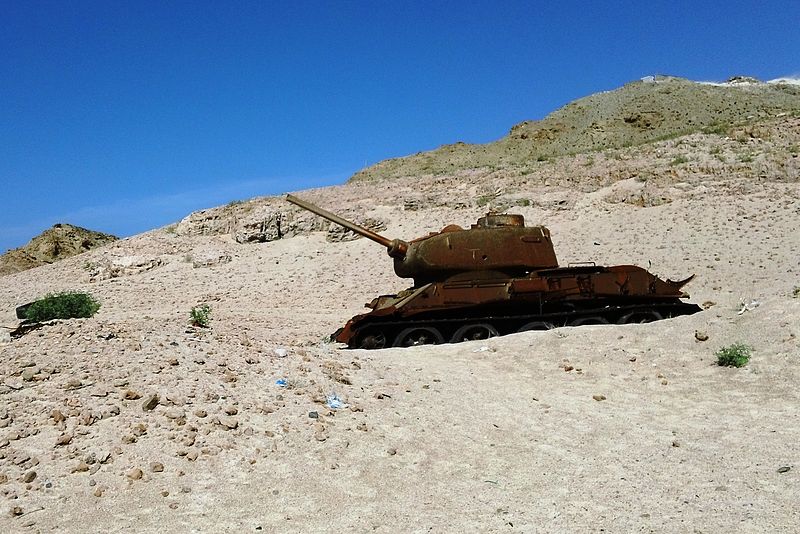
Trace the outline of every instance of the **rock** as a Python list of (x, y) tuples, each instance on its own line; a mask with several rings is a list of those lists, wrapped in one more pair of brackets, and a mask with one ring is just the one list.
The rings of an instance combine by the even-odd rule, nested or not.
[(171, 366), (175, 366), (179, 365), (179, 362), (177, 358), (176, 358), (173, 357), (168, 359), (168, 364)]
[(199, 418), (204, 418), (208, 415), (206, 410), (201, 409), (197, 409), (196, 411), (195, 409), (194, 415)]
[(0, 474), (0, 484), (4, 484), (8, 482), (8, 476), (5, 474)]
[(224, 411), (228, 415), (232, 416), (237, 414), (238, 410), (235, 406), (231, 405), (227, 407), (226, 407)]
[(196, 449), (192, 449), (190, 450), (189, 450), (186, 456), (187, 460), (191, 461), (195, 461), (198, 457), (200, 452)]
[(131, 428), (131, 431), (134, 436), (139, 437), (143, 435), (147, 432), (147, 426), (142, 423), (138, 423)]
[(81, 460), (71, 471), (73, 473), (81, 472), (85, 472), (89, 470), (89, 466), (85, 461)]
[(397, 454), (397, 449), (395, 448), (391, 448), (387, 450), (387, 454), (388, 454), (391, 456), (393, 456)]
[(120, 396), (125, 400), (136, 400), (140, 398), (141, 398), (141, 394), (133, 390), (128, 389)]
[(783, 467), (779, 467), (777, 470), (778, 473), (785, 473), (791, 470), (791, 467), (789, 466), (781, 466)]
[(107, 488), (106, 487), (101, 485), (102, 486), (97, 486), (94, 492), (93, 493), (95, 497), (102, 497)]
[(118, 379), (115, 379), (111, 384), (115, 387), (119, 387), (119, 388), (127, 386), (129, 382), (127, 379), (123, 379), (122, 378)]
[(158, 462), (153, 462), (150, 464), (150, 468), (151, 472), (163, 472), (164, 470), (164, 466), (162, 463)]
[(152, 411), (159, 404), (160, 400), (160, 396), (157, 394), (152, 394), (145, 400), (142, 406), (143, 411)]
[(64, 389), (75, 389), (81, 387), (82, 383), (82, 382), (79, 378), (75, 377), (70, 377), (64, 386)]
[(55, 446), (63, 446), (68, 444), (72, 441), (73, 437), (72, 434), (64, 433), (59, 436), (56, 441)]
[(37, 475), (36, 471), (30, 470), (23, 475), (22, 479), (23, 483), (29, 483), (36, 479)]
[(24, 369), (22, 373), (22, 377), (23, 381), (31, 381), (33, 380), (35, 375), (36, 375), (37, 369), (34, 367), (29, 367)]
[(709, 338), (708, 334), (704, 332), (699, 331), (695, 331), (694, 336), (696, 340), (700, 342), (707, 341)]
[(218, 416), (218, 423), (222, 426), (230, 430), (238, 428), (238, 422), (236, 418), (229, 416)]
[(606, 400), (606, 397), (603, 395), (593, 395), (592, 399), (593, 398), (596, 401), (602, 401)]
[(20, 516), (24, 514), (23, 509), (19, 506), (13, 506), (10, 510), (10, 515), (13, 516)]
[(165, 417), (172, 420), (177, 420), (185, 418), (185, 411), (177, 407), (171, 407), (164, 412)]
[(126, 472), (126, 477), (132, 480), (139, 480), (141, 479), (143, 475), (143, 471), (141, 469), (137, 468), (132, 468)]
[(317, 411), (312, 411), (308, 412), (308, 417), (314, 419), (318, 419), (319, 417), (319, 415)]

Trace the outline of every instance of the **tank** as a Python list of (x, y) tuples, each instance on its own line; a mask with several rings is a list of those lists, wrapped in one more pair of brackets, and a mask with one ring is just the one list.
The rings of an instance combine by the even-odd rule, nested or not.
[(331, 336), (331, 340), (347, 344), (351, 348), (373, 349), (476, 340), (518, 332), (594, 324), (619, 324), (647, 322), (699, 312), (701, 307), (684, 301), (690, 296), (681, 290), (695, 275), (678, 281), (664, 280), (640, 267), (632, 265), (601, 266), (588, 262), (559, 266), (548, 229), (543, 226), (526, 226), (522, 215), (488, 213), (467, 229), (454, 225), (413, 240), (389, 239), (296, 197), (287, 194), (288, 201), (384, 246), (398, 276), (414, 280), (412, 286), (398, 293), (379, 296), (366, 305), (371, 311), (352, 318)]

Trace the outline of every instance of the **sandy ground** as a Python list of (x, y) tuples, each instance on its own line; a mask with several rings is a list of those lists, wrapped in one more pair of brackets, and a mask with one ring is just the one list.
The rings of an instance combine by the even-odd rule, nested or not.
[[(321, 232), (260, 244), (238, 244), (229, 236), (187, 236), (158, 230), (49, 266), (0, 278), (0, 324), (14, 326), (13, 307), (55, 290), (84, 288), (104, 303), (94, 319), (64, 321), (0, 345), (0, 532), (354, 532), (586, 532), (791, 532), (800, 524), (799, 300), (792, 293), (800, 284), (800, 192), (796, 183), (719, 180), (669, 184), (670, 201), (647, 208), (613, 200), (638, 184), (628, 179), (591, 191), (515, 182), (519, 190), (541, 199), (565, 200), (516, 208), (529, 222), (549, 225), (561, 264), (589, 260), (604, 264), (639, 264), (673, 280), (697, 273), (687, 290), (708, 309), (696, 315), (642, 325), (561, 328), (463, 344), (353, 352), (323, 340), (375, 295), (403, 289), (381, 247), (365, 240), (329, 244)], [(412, 238), (454, 222), (467, 227), (483, 210), (433, 206), (410, 212), (384, 199), (414, 190), (414, 183), (400, 181), (391, 193), (383, 185), (358, 184), (304, 193), (331, 210), (358, 199), (370, 214), (388, 221), (387, 236)], [(751, 363), (740, 370), (715, 366), (715, 350), (739, 341), (755, 348)], [(189, 309), (202, 302), (212, 305), (211, 329), (188, 328)], [(131, 268), (89, 281), (98, 263), (111, 258)], [(454, 183), (443, 180), (429, 189), (430, 195), (453, 195)], [(325, 403), (335, 393), (349, 407), (332, 410)], [(758, 301), (740, 315), (741, 301)]]

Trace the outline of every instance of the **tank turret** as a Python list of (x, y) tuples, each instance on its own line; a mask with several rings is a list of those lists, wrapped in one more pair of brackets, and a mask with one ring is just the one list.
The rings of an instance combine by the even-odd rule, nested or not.
[(407, 242), (399, 239), (389, 239), (291, 195), (286, 195), (288, 201), (372, 240), (386, 247), (388, 255), (393, 258), (395, 274), (403, 278), (413, 278), (416, 286), (462, 273), (491, 271), (510, 276), (519, 276), (538, 269), (556, 268), (558, 264), (548, 229), (543, 226), (525, 227), (523, 215), (498, 214), (488, 213), (467, 230), (455, 225), (448, 225), (440, 231)]

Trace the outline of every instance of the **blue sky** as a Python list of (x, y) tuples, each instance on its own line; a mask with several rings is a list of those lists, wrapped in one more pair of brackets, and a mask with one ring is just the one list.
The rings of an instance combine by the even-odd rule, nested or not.
[(20, 245), (58, 221), (126, 236), (176, 221), (192, 211), (250, 197), (340, 183), (365, 165), (459, 141), (484, 143), (502, 137), (515, 122), (540, 118), (571, 100), (654, 73), (720, 81), (742, 73), (766, 80), (800, 73), (800, 2), (523, 2), (485, 1), (437, 2), (341, 1), (245, 2), (63, 2), (0, 0), (0, 252)]

